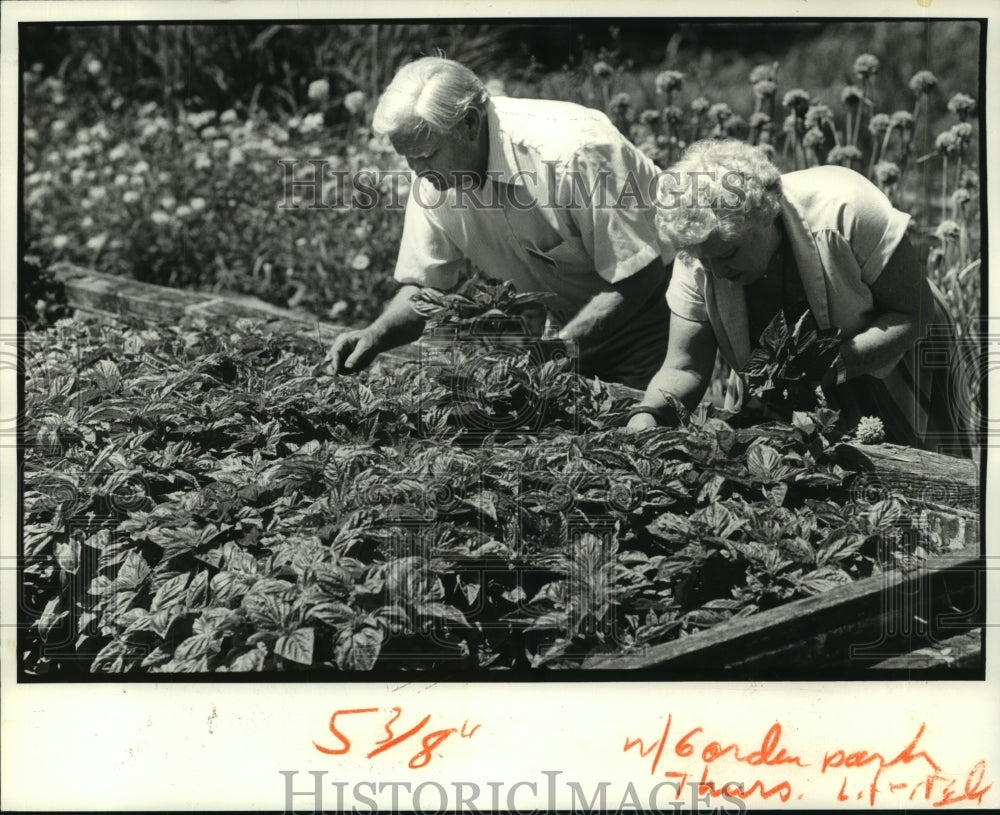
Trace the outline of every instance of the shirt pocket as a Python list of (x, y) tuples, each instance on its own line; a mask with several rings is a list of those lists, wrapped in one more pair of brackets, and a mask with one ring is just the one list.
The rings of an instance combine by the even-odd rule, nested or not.
[(587, 251), (582, 239), (578, 237), (567, 237), (552, 248), (542, 251), (530, 246), (524, 247), (533, 262), (541, 265), (558, 274), (565, 275), (573, 275), (583, 273), (594, 273), (595, 269), (594, 261)]

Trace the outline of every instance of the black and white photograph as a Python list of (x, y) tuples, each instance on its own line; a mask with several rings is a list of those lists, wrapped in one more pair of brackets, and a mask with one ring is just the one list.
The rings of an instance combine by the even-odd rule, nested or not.
[[(332, 703), (310, 738), (313, 758), (344, 758), (365, 714), (385, 738), (365, 745), (372, 767), (429, 708), (395, 707), (384, 689), (422, 682), (488, 699), (502, 687), (523, 699), (559, 682), (573, 699), (703, 688), (726, 697), (748, 681), (851, 694), (879, 682), (888, 699), (918, 684), (945, 696), (959, 682), (986, 691), (990, 618), (988, 378), (994, 356), (988, 293), (988, 20), (983, 6), (905, 4), (894, 17), (843, 17), (827, 3), (783, 16), (670, 15), (668, 3), (623, 16), (455, 17), (444, 3), (429, 16), (339, 18), (333, 6), (308, 17), (185, 18), (139, 3), (145, 13), (33, 15), (24, 2), (4, 20), (4, 43), (16, 43), (16, 67), (5, 58), (5, 215), (5, 227), (4, 348), (5, 683), (31, 693), (189, 691), (213, 702), (248, 689), (372, 699), (370, 706)], [(995, 765), (956, 768), (965, 793), (872, 785), (829, 806), (983, 806)], [(470, 718), (409, 730), (409, 772), (487, 737)], [(796, 802), (791, 775), (734, 792), (705, 775), (690, 786), (732, 810)], [(732, 743), (732, 755), (777, 753), (781, 721), (763, 711), (755, 741)], [(291, 765), (274, 769), (272, 808), (292, 809)], [(625, 753), (646, 782), (651, 746), (625, 733)], [(310, 766), (301, 764), (294, 807), (312, 810)]]

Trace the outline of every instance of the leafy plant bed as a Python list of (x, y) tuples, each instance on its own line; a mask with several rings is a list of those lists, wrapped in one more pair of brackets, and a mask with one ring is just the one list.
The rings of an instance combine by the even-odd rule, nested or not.
[[(380, 363), (357, 377), (329, 377), (322, 367), (326, 346), (282, 326), (240, 319), (154, 329), (69, 320), (26, 336), (21, 657), (25, 675), (48, 677), (117, 673), (308, 671), (338, 673), (390, 670), (473, 676), (485, 670), (579, 669), (611, 655), (633, 655), (897, 569), (949, 550), (946, 532), (924, 522), (906, 495), (862, 488), (874, 465), (857, 447), (839, 442), (832, 416), (822, 411), (753, 427), (735, 427), (711, 411), (699, 410), (685, 428), (628, 434), (621, 429), (630, 399), (614, 388), (573, 374), (570, 360), (543, 359), (496, 344), (425, 344), (417, 361)], [(492, 372), (456, 386), (456, 367)], [(502, 418), (504, 433), (488, 432)]]

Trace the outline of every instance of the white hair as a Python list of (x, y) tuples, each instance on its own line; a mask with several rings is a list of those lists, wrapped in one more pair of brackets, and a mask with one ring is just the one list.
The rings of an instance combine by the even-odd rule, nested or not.
[(489, 95), (484, 85), (473, 72), (460, 63), (441, 57), (425, 57), (403, 66), (397, 73), (379, 100), (373, 119), (373, 129), (378, 135), (401, 136), (412, 139), (423, 139), (433, 135), (446, 135), (459, 125), (471, 109), (484, 111)]

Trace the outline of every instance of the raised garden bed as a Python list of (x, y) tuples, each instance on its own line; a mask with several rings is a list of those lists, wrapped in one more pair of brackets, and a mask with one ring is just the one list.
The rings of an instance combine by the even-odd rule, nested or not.
[[(591, 668), (670, 678), (858, 674), (908, 651), (926, 648), (981, 623), (977, 472), (972, 463), (886, 446), (851, 446), (830, 437), (822, 416), (740, 429), (703, 414), (688, 429), (628, 435), (617, 429), (635, 394), (551, 367), (505, 369), (498, 380), (478, 381), (474, 410), (507, 417), (532, 404), (530, 425), (491, 437), (487, 424), (470, 422), (470, 399), (456, 400), (453, 356), (439, 346), (391, 355), (360, 377), (325, 377), (319, 363), (336, 328), (298, 322), (269, 309), (260, 319), (225, 320), (225, 302), (215, 304), (211, 322), (198, 318), (199, 296), (112, 282), (70, 269), (67, 289), (80, 305), (130, 318), (134, 325), (70, 322), (27, 338), (22, 666), (25, 676), (55, 677), (107, 673), (287, 672), (313, 677), (426, 671), (462, 679), (539, 676), (540, 669), (564, 669), (594, 678)], [(179, 325), (152, 328), (150, 307), (160, 301), (172, 321), (171, 301), (189, 316)], [(983, 664), (965, 641), (961, 667)], [(134, 297), (144, 305), (132, 320), (129, 304)]]

